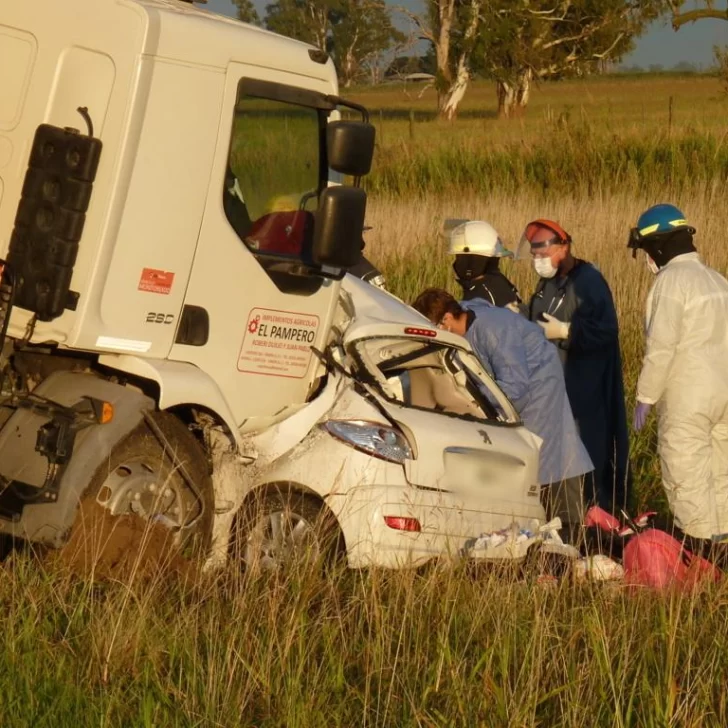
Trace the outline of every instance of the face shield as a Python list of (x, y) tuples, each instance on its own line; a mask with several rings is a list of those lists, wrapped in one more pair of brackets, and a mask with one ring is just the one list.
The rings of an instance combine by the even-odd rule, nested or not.
[[(630, 230), (627, 246), (632, 252), (633, 259), (637, 257), (637, 250), (642, 249), (651, 260), (660, 268), (664, 267), (673, 257), (685, 253), (693, 252), (695, 248), (692, 241), (696, 229), (688, 225), (675, 230), (646, 234), (642, 234), (636, 226)], [(648, 263), (648, 267), (653, 271), (653, 266)]]
[(637, 255), (637, 251), (643, 247), (643, 238), (639, 232), (638, 228), (635, 227), (630, 229), (629, 236), (627, 244), (628, 249), (632, 251), (632, 256), (634, 260)]
[(519, 260), (545, 259), (550, 257), (556, 246), (561, 246), (571, 241), (570, 237), (554, 223), (539, 220), (528, 224), (525, 229), (520, 239), (515, 258)]

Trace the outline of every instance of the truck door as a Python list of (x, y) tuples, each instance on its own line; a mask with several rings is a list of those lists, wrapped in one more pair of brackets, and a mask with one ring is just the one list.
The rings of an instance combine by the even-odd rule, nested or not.
[(326, 184), (325, 124), (328, 112), (314, 105), (321, 93), (336, 93), (329, 83), (238, 64), (229, 66), (217, 147), (195, 259), (171, 359), (194, 363), (216, 381), (242, 429), (265, 425), (289, 406), (305, 401), (319, 366), (310, 348), (324, 346), (338, 294), (339, 282), (306, 270), (318, 193)]

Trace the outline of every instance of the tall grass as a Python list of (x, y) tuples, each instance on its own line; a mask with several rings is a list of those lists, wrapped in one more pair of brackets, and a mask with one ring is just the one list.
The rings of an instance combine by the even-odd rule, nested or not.
[(359, 91), (355, 97), (370, 107), (377, 130), (378, 152), (368, 186), (374, 194), (408, 195), (423, 194), (461, 194), (466, 191), (484, 195), (501, 192), (537, 191), (545, 195), (625, 192), (682, 194), (697, 185), (728, 179), (728, 148), (725, 122), (728, 100), (714, 77), (606, 79), (545, 83), (536, 89), (525, 117), (508, 122), (496, 119), (495, 97), (491, 83), (474, 83), (467, 95), (456, 123), (437, 122), (434, 117), (435, 97), (432, 89), (419, 98), (399, 84)]
[(723, 692), (728, 647), (727, 594), (723, 588), (687, 596), (666, 596), (564, 583), (554, 588), (463, 567), (405, 574), (343, 573), (327, 579), (308, 571), (272, 579), (232, 575), (189, 581), (169, 577), (144, 584), (74, 582), (62, 573), (47, 574), (22, 559), (4, 573), (0, 593), (3, 610), (2, 671), (0, 682), (4, 726), (465, 726), (721, 726), (728, 718)]
[(482, 136), (434, 146), (411, 145), (403, 140), (380, 148), (375, 169), (367, 183), (371, 193), (392, 195), (451, 194), (465, 191), (483, 195), (518, 192), (523, 189), (537, 191), (544, 195), (580, 195), (622, 191), (679, 194), (692, 190), (696, 184), (725, 183), (728, 178), (728, 146), (725, 135), (691, 132), (669, 137), (664, 134), (640, 138), (600, 135), (587, 125), (566, 126), (546, 128), (537, 141), (512, 142), (501, 146), (490, 145)]

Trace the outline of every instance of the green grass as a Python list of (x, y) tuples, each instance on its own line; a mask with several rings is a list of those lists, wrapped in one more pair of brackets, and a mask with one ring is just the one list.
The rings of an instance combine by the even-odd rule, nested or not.
[(564, 584), (554, 588), (463, 568), (407, 574), (345, 573), (326, 579), (309, 572), (274, 580), (227, 576), (193, 583), (170, 578), (146, 585), (79, 583), (59, 573), (47, 574), (22, 559), (3, 574), (0, 590), (3, 612), (0, 689), (4, 726), (484, 726), (721, 726), (728, 717), (723, 692), (728, 649), (728, 624), (724, 617), (728, 594), (722, 588), (690, 596), (631, 593), (619, 588)]
[(514, 192), (524, 188), (539, 190), (544, 195), (593, 194), (597, 191), (640, 190), (645, 184), (649, 190), (661, 190), (674, 194), (692, 188), (695, 184), (713, 181), (725, 183), (728, 178), (728, 147), (723, 136), (690, 132), (669, 138), (666, 134), (642, 138), (620, 138), (616, 133), (609, 138), (599, 135), (587, 124), (581, 122), (575, 125), (553, 126), (544, 129), (538, 142), (512, 142), (502, 147), (490, 147), (480, 138), (463, 140), (429, 149), (404, 143), (380, 151), (377, 168), (367, 186), (372, 194), (419, 195), (426, 193), (446, 193), (461, 190), (486, 195), (499, 191)]
[(728, 148), (725, 122), (728, 100), (715, 77), (639, 78), (623, 79), (608, 77), (594, 80), (543, 84), (537, 91), (524, 119), (506, 121), (496, 119), (495, 99), (491, 84), (475, 83), (466, 97), (459, 119), (453, 125), (434, 119), (435, 91), (429, 90), (422, 99), (406, 97), (402, 84), (353, 92), (356, 99), (370, 106), (378, 134), (378, 154), (367, 186), (373, 194), (405, 195), (472, 191), (482, 195), (497, 191), (537, 190), (545, 196), (601, 191), (650, 190), (679, 193), (700, 182), (728, 179)]

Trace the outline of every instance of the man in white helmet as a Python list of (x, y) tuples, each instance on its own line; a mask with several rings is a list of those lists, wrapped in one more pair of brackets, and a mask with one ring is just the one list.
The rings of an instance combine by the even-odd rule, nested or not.
[(481, 298), (498, 307), (506, 307), (510, 304), (519, 305), (521, 301), (517, 289), (499, 269), (500, 258), (513, 257), (511, 251), (507, 250), (497, 232), (489, 223), (482, 221), (456, 221), (446, 221), (446, 233), (449, 227), (449, 253), (455, 256), (453, 267), (457, 280), (463, 291), (462, 300)]

